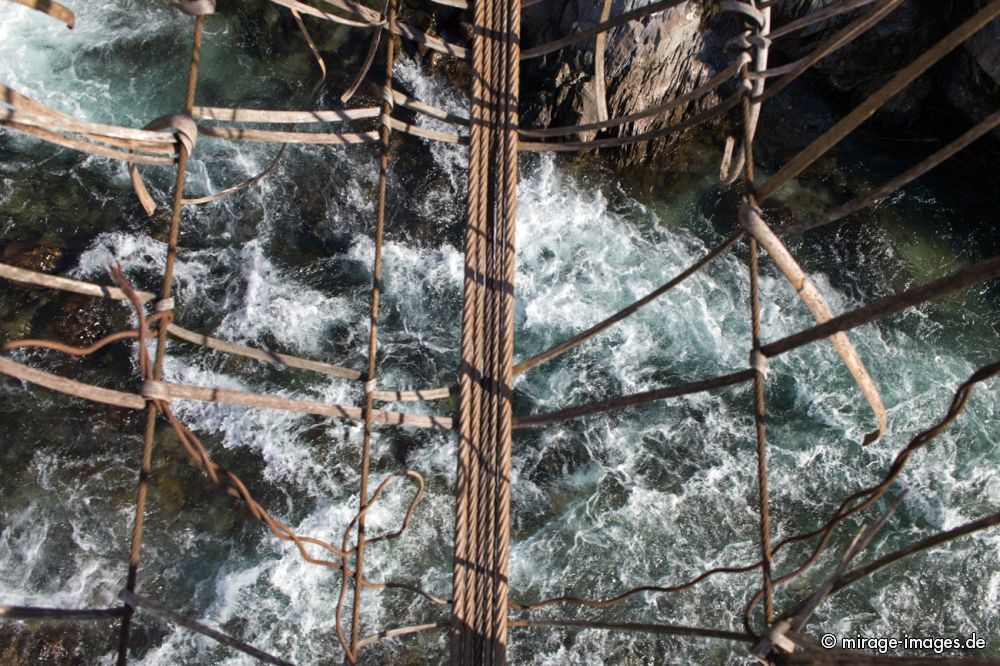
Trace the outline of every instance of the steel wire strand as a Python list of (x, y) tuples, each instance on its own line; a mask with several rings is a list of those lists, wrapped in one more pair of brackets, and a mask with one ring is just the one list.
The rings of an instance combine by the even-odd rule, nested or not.
[[(111, 343), (121, 340), (139, 338), (138, 332), (133, 330), (115, 332), (104, 337), (85, 347), (77, 347), (55, 341), (42, 339), (21, 339), (7, 342), (0, 346), (1, 351), (11, 351), (16, 349), (31, 348), (49, 349), (77, 357), (84, 357), (93, 354)], [(165, 318), (169, 313), (161, 312), (145, 319), (147, 326)]]
[[(510, 607), (514, 610), (533, 610), (554, 604), (567, 603), (597, 608), (615, 605), (634, 595), (646, 592), (655, 593), (674, 593), (693, 587), (709, 577), (722, 573), (748, 573), (762, 566), (762, 560), (747, 565), (719, 567), (706, 570), (686, 582), (671, 586), (639, 586), (603, 600), (597, 600), (571, 595), (564, 595), (531, 602), (511, 602)], [(918, 434), (898, 457), (898, 469), (892, 468), (888, 474), (893, 475), (893, 480), (899, 475), (913, 451), (935, 438), (955, 420), (965, 407), (973, 385), (997, 374), (1000, 370), (1000, 361), (979, 369), (955, 391), (947, 415), (932, 427)], [(791, 543), (815, 537), (819, 534), (829, 532), (848, 516), (860, 509), (845, 513), (839, 508), (827, 523), (818, 530), (787, 537), (776, 544), (772, 551), (772, 557)], [(810, 559), (810, 564), (819, 556), (817, 551)], [(774, 578), (772, 584), (776, 586), (783, 580)], [(868, 489), (855, 494), (863, 495)], [(875, 502), (876, 498), (866, 506)]]
[[(472, 440), (478, 419), (475, 398), (478, 368), (476, 357), (478, 318), (478, 277), (476, 273), (479, 251), (479, 236), (474, 213), (478, 206), (476, 182), (478, 171), (470, 167), (474, 154), (471, 149), (481, 141), (482, 127), (474, 124), (470, 131), (470, 161), (464, 255), (463, 296), (460, 349), (459, 386), (459, 428), (456, 461), (455, 503), (453, 541), (454, 545), (452, 586), (455, 603), (450, 628), (450, 652), (453, 662), (462, 658), (466, 652), (471, 652), (470, 636), (465, 627), (465, 610), (472, 607), (474, 592), (474, 581), (469, 581), (466, 569), (476, 545), (472, 528), (476, 509), (471, 500), (473, 483)], [(477, 71), (481, 59), (479, 48), (473, 48), (473, 71)], [(476, 99), (481, 84), (474, 72), (471, 97)], [(477, 21), (481, 3), (476, 2)]]
[[(660, 114), (714, 92), (724, 84), (733, 78), (739, 68), (734, 64), (723, 69), (708, 81), (692, 90), (664, 102), (624, 116), (613, 117), (597, 122), (565, 126), (542, 128), (517, 128), (518, 135), (522, 137), (542, 138), (575, 134), (586, 131), (614, 128)], [(456, 115), (443, 109), (411, 97), (399, 91), (393, 91), (394, 98), (399, 105), (428, 117), (463, 127), (468, 127), (473, 123), (470, 119)], [(454, 142), (456, 138), (448, 140)]]
[[(539, 57), (577, 43), (591, 39), (613, 28), (680, 5), (685, 0), (659, 0), (648, 5), (631, 10), (594, 25), (590, 28), (520, 51), (517, 59), (524, 60)], [(317, 8), (296, 0), (270, 0), (274, 3), (319, 18), (357, 27), (378, 27), (385, 24), (376, 10), (340, 0), (322, 0), (325, 4), (358, 17), (362, 20), (349, 19)], [(406, 23), (399, 22), (393, 33), (434, 50), (464, 60), (469, 60), (474, 49), (461, 46), (433, 36)]]
[[(838, 524), (848, 517), (869, 507), (880, 499), (899, 476), (913, 452), (923, 447), (949, 427), (964, 409), (975, 384), (987, 380), (1000, 372), (1000, 362), (996, 362), (981, 368), (972, 374), (955, 392), (946, 415), (934, 425), (915, 436), (906, 447), (897, 454), (886, 475), (880, 483), (852, 494), (841, 503), (829, 521), (817, 530), (792, 536), (781, 541), (774, 549), (773, 554), (788, 544), (820, 536), (820, 540), (810, 555), (795, 569), (773, 580), (773, 586), (781, 585), (801, 575), (816, 562), (829, 543)], [(759, 590), (751, 599), (744, 612), (745, 622), (762, 595)], [(853, 507), (848, 508), (849, 503), (865, 498)]]
[[(805, 601), (800, 611), (790, 623), (790, 631), (800, 632), (808, 622), (817, 607), (828, 595), (834, 581), (847, 569), (851, 562), (855, 558), (869, 545), (876, 535), (885, 525), (903, 502), (907, 493), (905, 488), (877, 517), (871, 524), (862, 526), (840, 559), (834, 570), (813, 592)], [(745, 613), (743, 621), (747, 633), (754, 634), (750, 625), (750, 613)]]
[(47, 621), (97, 621), (121, 618), (125, 610), (120, 606), (110, 608), (82, 609), (53, 608), (10, 605), (0, 605), (0, 621), (10, 620)]
[(490, 376), (494, 340), (490, 333), (492, 317), (492, 302), (491, 279), (494, 256), (492, 225), (495, 201), (492, 185), (493, 156), (495, 149), (492, 134), (496, 77), (495, 51), (491, 39), (493, 35), (492, 11), (494, 3), (482, 0), (476, 2), (481, 9), (474, 27), (473, 48), (480, 49), (482, 64), (474, 73), (480, 82), (478, 99), (471, 101), (477, 107), (470, 115), (483, 126), (477, 148), (470, 145), (470, 168), (478, 169), (477, 178), (470, 177), (470, 188), (474, 187), (478, 205), (475, 212), (480, 235), (477, 282), (478, 292), (478, 328), (475, 333), (478, 348), (476, 409), (478, 414), (477, 429), (472, 432), (471, 445), (472, 481), (470, 492), (476, 507), (476, 518), (470, 529), (475, 533), (475, 549), (470, 550), (470, 559), (467, 570), (474, 584), (472, 600), (467, 613), (468, 620), (463, 628), (469, 636), (472, 645), (466, 647), (464, 663), (482, 658), (486, 631), (486, 609), (489, 592), (484, 563), (491, 536), (488, 526), (491, 511), (489, 488), (489, 447), (488, 436), (493, 422), (490, 411), (491, 393)]
[[(965, 523), (949, 530), (939, 532), (924, 539), (916, 541), (871, 562), (845, 572), (834, 584), (830, 591), (831, 595), (851, 584), (905, 558), (931, 548), (979, 531), (1000, 525), (1000, 513), (996, 513)], [(786, 613), (796, 614), (798, 609), (794, 607)]]
[[(482, 281), (484, 220), (486, 216), (485, 161), (488, 150), (485, 146), (486, 130), (479, 121), (485, 116), (483, 74), (486, 54), (479, 36), (474, 34), (472, 49), (472, 65), (473, 75), (470, 94), (472, 125), (470, 129), (467, 207), (464, 256), (464, 280), (459, 378), (460, 389), (457, 456), (453, 576), (453, 604), (451, 622), (451, 663), (459, 663), (467, 656), (471, 659), (475, 644), (473, 627), (475, 602), (480, 589), (478, 577), (474, 576), (472, 568), (478, 549), (478, 464), (474, 461), (480, 421), (482, 352)], [(485, 2), (473, 2), (474, 25), (481, 26), (485, 24)]]
[[(961, 385), (954, 395), (946, 417), (931, 428), (924, 431), (911, 440), (909, 444), (897, 453), (885, 477), (876, 485), (854, 492), (841, 502), (830, 521), (815, 530), (786, 538), (779, 543), (774, 552), (788, 544), (812, 538), (830, 529), (836, 522), (865, 509), (882, 497), (892, 483), (899, 477), (912, 454), (925, 446), (952, 423), (964, 407), (974, 384), (990, 378), (1000, 371), (1000, 363), (995, 363), (979, 369)], [(863, 500), (859, 504), (849, 506), (857, 500)]]
[[(376, 213), (367, 365), (364, 384), (363, 431), (359, 493), (359, 511), (356, 519), (357, 531), (357, 544), (355, 548), (355, 581), (362, 580), (366, 539), (366, 513), (369, 505), (380, 493), (382, 485), (373, 498), (368, 498), (368, 479), (370, 471), (372, 430), (377, 363), (379, 311), (382, 276), (382, 252), (387, 203), (387, 191), (390, 161), (390, 149), (391, 129), (387, 121), (393, 109), (392, 84), (397, 55), (392, 33), (396, 30), (397, 10), (395, 0), (386, 0), (385, 21), (390, 36), (385, 40), (386, 48), (383, 93), (381, 112), (379, 172)], [(350, 664), (356, 663), (360, 634), (362, 586), (355, 583), (352, 601), (350, 641), (344, 644), (341, 618), (348, 580), (344, 571), (336, 612), (337, 632)], [(347, 531), (343, 539), (346, 546)]]
[[(351, 99), (366, 77), (377, 54), (383, 30), (379, 29), (373, 31), (366, 54), (361, 66), (352, 81), (341, 95), (340, 98), (341, 103), (346, 103)], [(388, 12), (390, 0), (383, 0), (380, 15), (380, 20), (388, 22)], [(301, 25), (301, 18), (297, 11), (293, 11)], [(389, 27), (390, 34), (387, 38), (392, 40), (392, 34), (393, 28)]]
[(502, 139), (503, 111), (506, 95), (504, 80), (506, 72), (503, 42), (503, 0), (486, 1), (488, 23), (482, 26), (484, 40), (489, 50), (487, 78), (487, 134), (489, 145), (487, 184), (488, 188), (487, 253), (483, 334), (485, 338), (483, 376), (487, 418), (481, 422), (479, 444), (483, 463), (480, 480), (480, 552), (477, 563), (479, 577), (482, 581), (482, 590), (476, 601), (479, 618), (478, 643), (474, 659), (491, 666), (501, 629), (495, 625), (494, 611), (500, 604), (498, 593), (499, 580), (495, 568), (495, 554), (501, 546), (497, 527), (498, 455), (504, 444), (499, 433), (501, 395), (500, 376), (502, 364), (502, 346), (501, 313), (503, 270), (503, 231), (505, 196), (503, 179), (505, 154)]
[[(859, 37), (865, 34), (890, 14), (901, 4), (904, 0), (882, 0), (879, 5), (862, 15), (840, 30), (805, 56), (792, 63), (789, 73), (776, 81), (764, 92), (760, 101), (765, 101), (776, 95), (793, 82), (812, 68), (817, 62), (834, 53)], [(761, 200), (767, 198), (762, 195)]]
[(173, 611), (152, 600), (124, 589), (119, 592), (118, 598), (125, 604), (125, 608), (134, 609), (140, 609), (158, 618), (203, 635), (217, 642), (230, 648), (249, 655), (264, 663), (276, 664), (278, 666), (293, 666), (290, 662), (275, 656), (237, 639), (207, 625)]
[(844, 1), (813, 11), (799, 18), (789, 22), (772, 31), (770, 35), (771, 40), (775, 40), (793, 33), (815, 24), (857, 9), (875, 2), (875, 0), (844, 0)]
[(520, 72), (519, 54), (520, 50), (521, 15), (519, 0), (514, 0), (513, 6), (506, 6), (503, 52), (506, 60), (504, 78), (506, 87), (503, 108), (504, 203), (502, 248), (504, 253), (504, 278), (501, 294), (501, 322), (502, 340), (500, 378), (501, 392), (500, 428), (499, 437), (501, 444), (496, 472), (498, 485), (497, 518), (500, 545), (495, 560), (498, 603), (493, 607), (494, 622), (499, 628), (499, 639), (494, 652), (494, 662), (501, 666), (507, 662), (508, 623), (511, 503), (513, 359), (514, 355), (514, 281), (516, 273), (516, 238), (518, 165), (518, 143)]

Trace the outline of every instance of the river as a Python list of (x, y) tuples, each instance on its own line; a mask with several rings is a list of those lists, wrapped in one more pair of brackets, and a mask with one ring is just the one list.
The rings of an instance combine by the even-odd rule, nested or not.
[[(511, 597), (526, 600), (572, 593), (601, 598), (638, 585), (680, 583), (708, 567), (756, 561), (758, 520), (751, 391), (741, 386), (574, 420), (539, 431), (517, 431), (514, 438)], [(294, 146), (270, 177), (231, 198), (184, 212), (177, 276), (178, 322), (216, 337), (363, 369), (365, 362), (377, 164), (372, 148)], [(830, 345), (814, 344), (771, 361), (767, 392), (772, 516), (776, 538), (821, 525), (844, 496), (881, 479), (899, 448), (943, 415), (954, 391), (977, 367), (996, 358), (997, 288), (980, 286), (851, 333), (890, 412), (888, 433), (876, 445), (860, 446), (872, 417)], [(604, 318), (677, 274), (735, 228), (733, 201), (707, 168), (681, 171), (670, 186), (648, 186), (589, 161), (530, 155), (520, 165), (515, 357), (528, 356)], [(111, 606), (124, 581), (142, 436), (141, 415), (101, 408), (4, 378), (0, 383), (0, 603), (74, 607)], [(297, 663), (340, 663), (333, 622), (340, 577), (301, 558), (212, 484), (164, 430), (156, 451), (138, 592)], [(140, 126), (181, 106), (191, 22), (163, 2), (94, 0), (72, 3), (79, 24), (73, 32), (16, 4), (0, 4), (0, 81), (53, 107), (95, 121)], [(421, 388), (454, 381), (461, 305), (465, 149), (407, 138), (396, 144), (389, 194), (380, 352), (380, 387)], [(744, 368), (750, 339), (746, 252), (740, 249), (601, 336), (515, 381), (515, 414), (535, 413)], [(164, 217), (147, 218), (134, 199), (123, 164), (76, 154), (6, 131), (0, 133), (0, 244), (7, 258), (36, 245), (48, 248), (58, 271), (102, 283), (116, 261), (139, 287), (157, 292), (165, 256)], [(995, 197), (953, 188), (954, 171), (912, 185), (855, 221), (797, 239), (791, 246), (837, 313), (973, 263), (997, 242), (976, 221), (996, 217)], [(239, 473), (260, 501), (297, 531), (337, 542), (357, 508), (360, 425), (302, 415), (180, 401), (175, 413), (203, 438), (215, 460)], [(988, 647), (975, 656), (1000, 655), (1000, 535), (993, 529), (918, 555), (826, 601), (809, 627), (814, 634), (983, 637)], [(889, 496), (908, 493), (863, 560), (1000, 509), (1000, 389), (981, 384), (956, 424), (915, 456)], [(375, 580), (399, 580), (448, 596), (450, 587), (455, 440), (446, 434), (377, 428), (372, 479), (409, 467), (425, 476), (427, 492), (402, 538), (370, 547), (365, 572)], [(305, 45), (254, 25), (253, 5), (208, 18), (198, 103), (218, 106), (305, 108), (314, 71)], [(559, 629), (513, 629), (510, 651), (512, 664), (747, 663), (744, 647), (726, 641)], [(359, 404), (359, 385), (171, 343), (164, 376), (169, 381)], [(640, 595), (606, 612), (552, 607), (536, 616), (692, 624), (739, 630), (743, 606), (760, 581), (754, 574), (716, 576), (680, 595)], [(124, 306), (94, 304), (4, 283), (0, 290), (2, 337), (61, 336), (133, 325)], [(78, 626), (0, 624), (0, 656), (64, 663), (111, 663), (117, 638), (114, 622)], [(140, 613), (132, 642), (137, 664), (249, 663), (248, 659)], [(188, 193), (210, 192), (262, 170), (274, 155), (274, 146), (202, 139), (190, 164)], [(135, 346), (121, 343), (83, 361), (38, 351), (14, 351), (15, 360), (110, 387), (136, 390)], [(810, 315), (771, 263), (763, 260), (763, 338), (771, 341), (811, 324)], [(365, 594), (363, 631), (446, 619), (447, 612), (407, 593), (371, 591)], [(878, 183), (900, 171), (908, 154), (868, 135), (844, 148), (847, 178)], [(438, 663), (448, 654), (445, 634), (432, 632), (378, 643), (364, 652), (364, 663)], [(465, 99), (406, 55), (395, 72), (400, 86), (422, 99), (464, 114)], [(800, 218), (839, 202), (835, 178), (797, 181), (778, 198)], [(779, 608), (806, 594), (828, 574), (862, 522), (849, 519), (814, 572), (778, 591)], [(401, 483), (391, 487), (368, 516), (371, 534), (394, 529), (412, 493)], [(167, 201), (173, 170), (146, 168), (155, 197)], [(776, 570), (788, 571), (807, 551), (796, 546), (780, 554)], [(448, 402), (402, 408), (452, 415)], [(318, 29), (330, 45), (347, 34)], [(79, 324), (75, 329), (53, 321), (67, 315)]]

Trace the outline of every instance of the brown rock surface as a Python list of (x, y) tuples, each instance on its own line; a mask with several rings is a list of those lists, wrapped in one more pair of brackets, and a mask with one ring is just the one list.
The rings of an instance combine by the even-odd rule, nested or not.
[[(700, 85), (731, 61), (723, 46), (736, 29), (736, 20), (717, 11), (716, 4), (690, 0), (675, 7), (612, 29), (607, 37), (605, 73), (609, 116), (627, 115), (675, 97)], [(855, 105), (960, 23), (986, 4), (986, 0), (961, 1), (913, 0), (903, 3), (871, 31), (822, 61), (807, 77), (816, 93), (838, 106)], [(933, 112), (971, 125), (1000, 105), (1000, 20), (993, 23), (890, 101), (876, 119), (894, 134), (906, 134), (916, 122)], [(522, 121), (526, 126), (547, 127), (593, 122), (599, 118), (594, 82), (594, 40), (588, 40), (535, 60), (525, 61), (522, 76)], [(522, 41), (523, 49), (592, 27), (598, 22), (602, 3), (571, 0), (566, 4), (544, 2), (525, 10)], [(790, 62), (815, 47), (827, 35), (869, 9), (864, 8), (816, 25), (775, 45), (771, 64)], [(658, 117), (604, 132), (602, 136), (639, 133), (679, 121), (719, 101), (715, 95)], [(616, 150), (612, 158), (620, 167), (662, 157), (673, 138)], [(836, 0), (784, 0), (774, 5), (772, 22), (777, 26), (829, 5)], [(638, 0), (613, 0), (612, 17), (649, 3)], [(568, 139), (594, 137), (594, 132)]]

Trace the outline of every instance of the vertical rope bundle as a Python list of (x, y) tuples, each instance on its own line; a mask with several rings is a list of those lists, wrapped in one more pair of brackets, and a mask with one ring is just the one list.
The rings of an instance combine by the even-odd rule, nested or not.
[[(136, 495), (136, 509), (130, 550), (126, 588), (130, 593), (135, 592), (144, 526), (145, 507), (148, 494), (157, 416), (156, 405), (147, 402), (141, 465)], [(160, 300), (156, 310), (166, 312), (167, 324), (172, 317), (173, 300), (172, 295), (173, 279), (179, 236), (187, 163), (196, 136), (190, 137), (181, 132), (178, 136), (178, 161), (169, 232), (165, 269)], [(203, 32), (206, 12), (201, 12), (195, 20), (193, 41), (184, 106), (184, 115), (189, 118), (194, 105)], [(133, 609), (127, 605), (123, 615), (119, 640), (117, 663), (123, 666), (127, 661), (128, 642)], [(167, 325), (161, 325), (158, 332), (155, 359), (151, 374), (152, 378), (157, 381), (161, 380), (166, 351)]]
[[(759, 263), (758, 240), (752, 234), (749, 239), (751, 334), (750, 364), (753, 369), (754, 417), (756, 442), (762, 584), (765, 599), (764, 610), (765, 623), (770, 625), (774, 612), (772, 573), (771, 562), (772, 558), (766, 429), (765, 380), (768, 359), (760, 352), (761, 334)], [(744, 206), (756, 206), (753, 145), (760, 114), (761, 103), (759, 99), (764, 90), (765, 80), (760, 77), (752, 81), (750, 75), (751, 66), (757, 74), (767, 69), (771, 12), (769, 4), (765, 0), (744, 2), (745, 29), (738, 42), (744, 49), (740, 54), (741, 98), (743, 118), (743, 140), (737, 157), (735, 177), (742, 173), (747, 192), (744, 197)]]
[[(611, 399), (518, 420), (518, 427), (533, 427), (583, 415), (753, 379), (760, 514), (761, 561), (741, 567), (715, 567), (680, 585), (638, 587), (603, 601), (565, 595), (526, 604), (508, 602), (513, 328), (517, 162), (520, 3), (516, 0), (483, 0), (476, 3), (463, 316), (451, 662), (465, 664), (505, 664), (508, 625), (583, 627), (748, 640), (756, 635), (749, 621), (762, 598), (767, 632), (752, 654), (764, 660), (809, 644), (798, 635), (815, 606), (828, 594), (909, 554), (1000, 523), (996, 513), (916, 543), (851, 572), (845, 569), (899, 502), (852, 548), (817, 593), (775, 617), (773, 588), (794, 579), (816, 563), (843, 519), (869, 508), (887, 492), (912, 453), (942, 431), (961, 412), (973, 384), (1000, 372), (996, 363), (978, 370), (957, 392), (947, 416), (900, 452), (882, 483), (847, 497), (824, 526), (771, 543), (764, 392), (768, 357), (829, 336), (874, 410), (881, 433), (886, 417), (875, 387), (844, 333), (851, 328), (997, 275), (998, 257), (835, 318), (812, 283), (765, 220), (758, 205), (845, 136), (899, 90), (1000, 14), (1000, 0), (994, 0), (907, 67), (762, 185), (754, 189), (753, 141), (761, 105), (824, 55), (868, 29), (900, 2), (889, 0), (797, 63), (767, 70), (768, 39), (790, 31), (790, 24), (769, 35), (771, 0), (721, 0), (722, 9), (742, 15), (746, 29), (731, 44), (740, 55), (720, 81), (738, 72), (742, 88), (727, 109), (742, 101), (743, 135), (734, 163), (727, 159), (723, 172), (727, 183), (743, 177), (746, 193), (740, 204), (741, 230), (667, 284), (581, 334), (519, 364), (518, 372), (534, 367), (596, 335), (701, 269), (746, 233), (750, 248), (750, 310), (752, 329), (750, 369), (707, 380)], [(81, 357), (117, 340), (139, 338), (139, 367), (145, 383), (140, 396), (85, 385), (0, 358), (0, 373), (90, 400), (147, 411), (126, 590), (119, 593), (126, 606), (107, 609), (53, 609), (0, 606), (0, 619), (122, 619), (118, 660), (126, 661), (132, 612), (138, 607), (271, 663), (285, 662), (135, 594), (157, 414), (165, 416), (188, 453), (203, 465), (212, 483), (245, 503), (254, 517), (266, 523), (280, 540), (293, 541), (306, 561), (342, 570), (343, 581), (336, 613), (337, 636), (351, 664), (361, 648), (375, 640), (436, 629), (443, 623), (397, 628), (360, 638), (362, 588), (406, 590), (443, 607), (449, 601), (404, 583), (368, 581), (363, 575), (365, 546), (398, 537), (408, 525), (425, 485), (413, 470), (387, 476), (369, 493), (372, 423), (417, 425), (413, 416), (374, 410), (374, 400), (391, 400), (398, 393), (375, 390), (383, 235), (386, 212), (390, 128), (413, 132), (406, 124), (392, 118), (393, 102), (405, 97), (391, 89), (397, 46), (388, 40), (382, 108), (346, 110), (355, 118), (381, 117), (381, 147), (367, 373), (296, 359), (295, 367), (335, 369), (332, 374), (365, 381), (362, 409), (240, 393), (242, 404), (337, 416), (364, 420), (359, 511), (344, 531), (341, 550), (313, 537), (301, 537), (266, 513), (236, 476), (213, 463), (198, 438), (169, 412), (170, 398), (232, 401), (237, 393), (167, 384), (161, 381), (167, 332), (184, 331), (172, 323), (172, 286), (182, 206), (212, 200), (255, 181), (270, 171), (210, 197), (183, 199), (186, 167), (199, 130), (192, 119), (205, 14), (214, 11), (214, 0), (174, 0), (180, 11), (197, 17), (183, 112), (155, 120), (144, 132), (74, 121), (0, 86), (10, 110), (2, 120), (15, 129), (51, 127), (129, 150), (124, 154), (46, 131), (34, 134), (60, 144), (138, 163), (175, 164), (177, 169), (163, 286), (154, 316), (146, 317), (143, 306), (155, 296), (135, 291), (119, 271), (114, 272), (117, 290), (1, 265), (2, 277), (86, 294), (130, 300), (139, 318), (138, 330), (114, 333), (84, 349), (37, 339), (2, 344), (2, 350), (38, 346)], [(743, 611), (745, 633), (671, 625), (549, 619), (508, 622), (508, 609), (528, 610), (562, 602), (604, 608), (643, 592), (679, 592), (719, 573), (749, 572), (761, 566), (764, 583)], [(763, 246), (821, 324), (766, 345), (761, 344), (759, 250)], [(1000, 112), (995, 112), (963, 136), (882, 187), (811, 222), (777, 228), (783, 234), (833, 221), (912, 180), (997, 125)], [(392, 481), (408, 477), (417, 487), (398, 531), (366, 538), (366, 514)], [(771, 557), (788, 544), (819, 538), (808, 557), (788, 574), (771, 576)], [(378, 28), (398, 33), (395, 3), (385, 0)], [(340, 623), (349, 580), (353, 582), (351, 629), (346, 637)], [(230, 344), (219, 349), (269, 360), (290, 357)], [(376, 53), (380, 33), (376, 31), (363, 66), (347, 96), (363, 78)], [(58, 3), (13, 0), (59, 18)], [(291, 10), (323, 72), (326, 68), (296, 9)], [(158, 323), (155, 361), (150, 359), (144, 342)], [(811, 16), (860, 6), (873, 0), (850, 0)], [(322, 547), (336, 559), (316, 559), (304, 545)], [(601, 29), (617, 24), (607, 20), (612, 3), (604, 0)], [(272, 132), (255, 140), (286, 140), (288, 133)], [(790, 71), (764, 93), (766, 78)], [(664, 0), (641, 10), (647, 13), (677, 2)], [(599, 34), (596, 61), (603, 59), (603, 33)], [(140, 148), (160, 155), (155, 162), (139, 154)], [(176, 130), (176, 148), (170, 136), (154, 130)], [(356, 529), (356, 547), (347, 544)]]
[[(396, 25), (397, 8), (395, 0), (388, 0), (386, 8), (387, 27), (385, 72), (380, 119), (380, 141), (381, 149), (379, 168), (372, 289), (370, 311), (370, 329), (367, 366), (365, 375), (363, 416), (364, 424), (357, 530), (356, 561), (352, 607), (350, 643), (346, 656), (350, 663), (356, 663), (360, 636), (362, 590), (364, 586), (363, 567), (366, 542), (366, 513), (370, 500), (368, 488), (371, 454), (371, 444), (377, 362), (379, 309), (381, 291), (383, 238), (387, 205), (387, 188), (390, 158), (390, 119), (394, 103), (392, 91), (392, 80), (397, 54), (395, 40), (391, 37)], [(346, 592), (348, 567), (344, 567), (340, 597), (342, 601)], [(338, 628), (341, 607), (338, 603)]]
[(458, 463), (456, 486), (455, 558), (453, 573), (454, 601), (452, 616), (452, 664), (503, 664), (506, 660), (508, 590), (512, 411), (513, 339), (516, 198), (517, 178), (520, 3), (516, 0), (485, 0), (475, 3), (469, 168), (464, 295), (461, 350)]

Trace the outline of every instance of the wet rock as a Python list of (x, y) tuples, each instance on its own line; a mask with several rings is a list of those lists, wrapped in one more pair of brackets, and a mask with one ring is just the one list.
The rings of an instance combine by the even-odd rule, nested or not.
[(405, 467), (411, 453), (424, 445), (422, 438), (413, 434), (403, 430), (399, 430), (395, 434), (392, 439), (393, 456), (395, 465)]
[(454, 59), (449, 59), (444, 69), (445, 74), (453, 86), (460, 88), (466, 89), (471, 85), (472, 77), (472, 70), (470, 65), (465, 61)]
[(43, 315), (51, 316), (51, 327), (56, 338), (63, 342), (82, 346), (91, 344), (112, 332), (113, 304), (107, 301), (80, 295), (72, 294), (61, 299), (54, 305), (43, 310)]
[(605, 511), (621, 509), (627, 504), (630, 496), (629, 492), (624, 486), (619, 478), (613, 474), (607, 474), (601, 480), (598, 487), (596, 509)]
[(29, 270), (51, 273), (56, 272), (63, 268), (65, 249), (57, 246), (30, 247), (19, 244), (11, 244), (4, 248), (2, 255), (2, 262)]
[[(714, 11), (704, 12), (702, 3), (689, 1), (644, 19), (625, 24), (608, 33), (605, 52), (605, 69), (607, 110), (610, 117), (627, 115), (667, 101), (704, 83), (726, 63), (721, 35), (715, 28), (718, 17)], [(555, 126), (589, 123), (598, 119), (598, 104), (594, 81), (594, 40), (589, 40), (540, 59), (525, 61), (522, 114), (526, 125)], [(526, 12), (523, 45), (528, 47), (589, 28), (600, 21), (600, 3), (571, 2), (564, 7), (546, 2)], [(636, 134), (670, 125), (716, 102), (718, 97), (710, 95), (700, 101), (626, 126), (607, 130), (607, 135)], [(664, 151), (674, 140), (665, 138), (616, 150), (614, 158), (621, 165), (635, 164)], [(644, 4), (628, 0), (619, 0), (613, 3), (612, 17)], [(579, 138), (593, 138), (592, 132)]]
[[(948, 63), (950, 67), (950, 75), (940, 77), (941, 90), (947, 104), (970, 123), (976, 122), (990, 113), (1000, 105), (1000, 23), (994, 20), (965, 44), (963, 48), (956, 52)], [(994, 129), (990, 134), (995, 139), (1000, 140), (1000, 129)], [(986, 4), (981, 0), (974, 3), (978, 8)]]

